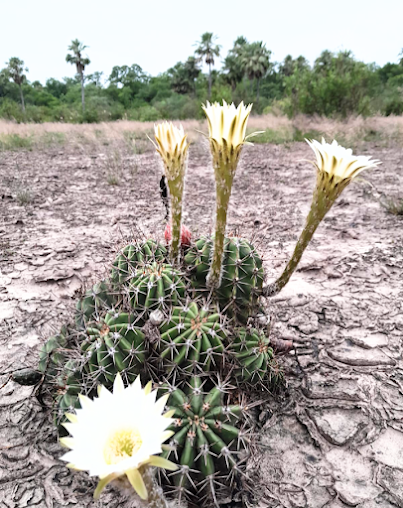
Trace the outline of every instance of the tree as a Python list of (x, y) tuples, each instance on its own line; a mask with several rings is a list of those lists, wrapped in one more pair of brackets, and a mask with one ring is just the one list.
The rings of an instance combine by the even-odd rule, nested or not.
[(104, 79), (103, 78), (103, 72), (96, 71), (96, 72), (87, 76), (86, 80), (91, 83), (97, 87), (102, 88)]
[(271, 51), (267, 49), (263, 42), (259, 41), (245, 45), (242, 54), (242, 58), (241, 58), (244, 71), (250, 80), (252, 89), (253, 83), (256, 79), (257, 81), (256, 101), (259, 102), (259, 90), (261, 78), (265, 76), (271, 66), (270, 59)]
[(287, 55), (284, 60), (279, 66), (279, 74), (283, 77), (288, 77), (292, 75), (297, 68), (300, 72), (309, 68), (309, 64), (306, 58), (302, 56), (300, 56), (295, 59), (293, 59), (291, 55)]
[(26, 81), (26, 76), (23, 72), (29, 72), (27, 68), (24, 69), (24, 63), (20, 58), (12, 57), (7, 64), (7, 68), (6, 68), (9, 78), (13, 80), (16, 85), (18, 85), (20, 92), (20, 98), (21, 102), (22, 110), (25, 116), (25, 104), (23, 92), (22, 88), (22, 84)]
[(116, 86), (120, 88), (124, 87), (128, 87), (132, 89), (137, 89), (139, 84), (144, 83), (148, 81), (148, 77), (140, 66), (136, 64), (131, 65), (133, 66), (122, 65), (124, 66), (114, 66), (108, 80), (111, 84)]
[(90, 60), (88, 57), (84, 57), (82, 53), (87, 47), (77, 39), (73, 40), (67, 49), (73, 53), (68, 53), (66, 56), (66, 62), (76, 65), (76, 72), (80, 79), (81, 83), (81, 88), (82, 110), (84, 114), (85, 108), (84, 82), (84, 74), (85, 66), (90, 65)]
[(225, 72), (224, 76), (226, 80), (231, 87), (234, 92), (237, 84), (241, 82), (245, 74), (242, 59), (243, 52), (248, 43), (247, 39), (241, 35), (235, 40), (233, 48), (228, 52), (227, 56), (224, 61), (223, 69)]
[(184, 94), (191, 93), (196, 97), (195, 81), (201, 72), (198, 66), (198, 60), (194, 57), (189, 57), (185, 63), (179, 62), (173, 67), (168, 70), (167, 72), (172, 82), (172, 87), (175, 92), (180, 94)]
[(209, 68), (208, 93), (208, 97), (211, 98), (212, 76), (212, 66), (214, 66), (214, 57), (218, 57), (220, 54), (220, 46), (214, 44), (217, 38), (213, 33), (207, 32), (201, 36), (201, 40), (197, 43), (198, 45), (195, 51), (198, 61), (202, 62), (203, 61), (207, 64)]

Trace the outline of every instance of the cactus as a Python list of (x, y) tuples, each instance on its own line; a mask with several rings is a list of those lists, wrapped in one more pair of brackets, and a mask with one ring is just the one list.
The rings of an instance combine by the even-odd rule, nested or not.
[(199, 309), (196, 303), (192, 302), (189, 306), (174, 308), (170, 317), (160, 328), (161, 337), (159, 343), (159, 349), (160, 357), (169, 370), (180, 367), (189, 372), (197, 370), (209, 371), (212, 363), (216, 368), (221, 363), (224, 349), (223, 342), (227, 336), (222, 327), (219, 313), (211, 313), (205, 308)]
[(96, 284), (86, 292), (85, 296), (77, 302), (76, 309), (75, 323), (77, 328), (81, 330), (85, 329), (89, 322), (99, 319), (106, 312), (114, 307), (117, 303), (118, 298), (105, 280)]
[(186, 288), (180, 272), (168, 264), (161, 264), (153, 263), (140, 266), (136, 271), (131, 281), (129, 288), (130, 299), (132, 308), (138, 311), (144, 309), (147, 311), (159, 308), (164, 309), (169, 308), (173, 305), (179, 305), (185, 296)]
[[(254, 247), (245, 239), (230, 237), (225, 239), (221, 284), (216, 292), (221, 308), (235, 313), (241, 321), (245, 321), (250, 314), (256, 310), (263, 284), (264, 274), (261, 258)], [(210, 237), (203, 237), (196, 241), (195, 247), (189, 251), (185, 257), (185, 263), (190, 267), (194, 285), (197, 289), (206, 288), (206, 279), (208, 275), (214, 240)]]
[(111, 276), (112, 283), (126, 284), (132, 278), (139, 265), (155, 262), (162, 262), (166, 261), (167, 255), (167, 251), (164, 246), (149, 238), (146, 242), (135, 242), (130, 244), (123, 248), (114, 261)]
[(127, 377), (129, 382), (133, 382), (139, 373), (146, 357), (146, 347), (142, 331), (133, 324), (133, 318), (125, 313), (118, 314), (112, 313), (107, 313), (105, 318), (87, 328), (87, 339), (82, 342), (81, 347), (86, 356), (86, 361), (83, 366), (84, 370), (89, 376), (93, 383), (100, 383), (110, 386), (118, 372), (122, 373), (123, 378)]
[(237, 456), (244, 445), (245, 437), (245, 431), (239, 428), (245, 409), (239, 405), (233, 405), (229, 406), (224, 404), (224, 386), (215, 386), (207, 393), (203, 393), (201, 378), (196, 376), (191, 378), (189, 385), (183, 390), (171, 387), (162, 389), (171, 393), (168, 402), (169, 409), (175, 410), (174, 417), (175, 421), (170, 430), (175, 432), (163, 454), (164, 457), (180, 464), (180, 469), (170, 476), (178, 491), (180, 497), (187, 494), (188, 490), (195, 490), (200, 494), (206, 487), (215, 498), (215, 475), (222, 474), (235, 473), (239, 471), (239, 460)]
[(79, 393), (83, 393), (83, 387), (82, 373), (79, 361), (70, 359), (65, 364), (58, 374), (55, 380), (56, 389), (54, 393), (55, 397), (53, 412), (55, 425), (58, 426), (60, 435), (64, 435), (66, 432), (62, 424), (66, 422), (65, 412), (70, 413), (75, 409), (80, 408)]
[(270, 340), (263, 332), (253, 328), (248, 330), (244, 328), (237, 330), (235, 339), (230, 345), (229, 350), (233, 355), (239, 366), (235, 371), (235, 376), (242, 381), (254, 384), (261, 382), (268, 383), (278, 381), (280, 376), (277, 364), (274, 359), (273, 349), (270, 346)]
[(55, 377), (66, 362), (66, 354), (62, 351), (68, 347), (68, 328), (64, 325), (59, 333), (49, 338), (39, 351), (39, 361), (38, 370), (50, 377)]

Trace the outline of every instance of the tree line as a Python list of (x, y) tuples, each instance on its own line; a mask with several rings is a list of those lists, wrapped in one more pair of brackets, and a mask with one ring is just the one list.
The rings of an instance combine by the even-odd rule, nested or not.
[[(311, 65), (303, 55), (295, 58), (288, 54), (282, 62), (273, 62), (270, 51), (262, 41), (251, 42), (242, 36), (238, 37), (224, 58), (216, 35), (206, 31), (198, 41), (193, 55), (157, 76), (151, 76), (137, 64), (115, 66), (107, 78), (101, 72), (85, 73), (90, 60), (86, 54), (87, 46), (75, 38), (69, 46), (66, 61), (75, 66), (76, 78), (48, 79), (44, 85), (38, 81), (30, 82), (27, 77), (28, 70), (21, 59), (12, 56), (0, 72), (0, 117), (21, 122), (63, 121), (68, 122), (95, 122), (122, 119), (149, 121), (173, 119), (200, 118), (200, 103), (208, 100), (233, 102), (254, 102), (254, 113), (286, 114), (291, 117), (301, 113), (311, 115), (317, 114), (332, 117), (345, 117), (352, 114), (368, 116), (373, 114), (390, 115), (403, 115), (403, 51), (396, 62), (379, 66), (374, 63), (368, 64), (357, 60), (350, 51), (331, 52), (325, 49)], [(219, 58), (223, 58), (221, 70), (216, 68)], [(207, 73), (202, 70), (204, 63), (207, 67)]]

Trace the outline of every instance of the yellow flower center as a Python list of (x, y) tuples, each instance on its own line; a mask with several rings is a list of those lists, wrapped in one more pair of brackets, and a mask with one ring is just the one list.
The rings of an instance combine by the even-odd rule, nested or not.
[(123, 460), (135, 455), (142, 445), (142, 441), (140, 433), (136, 428), (130, 428), (128, 429), (122, 429), (112, 434), (106, 442), (104, 449), (104, 457), (107, 464), (112, 465), (117, 464)]

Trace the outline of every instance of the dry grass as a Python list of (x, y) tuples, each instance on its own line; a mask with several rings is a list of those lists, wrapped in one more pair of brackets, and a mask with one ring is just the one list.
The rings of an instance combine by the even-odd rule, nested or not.
[[(285, 143), (295, 141), (302, 141), (304, 137), (318, 137), (323, 136), (328, 140), (336, 138), (340, 143), (354, 147), (360, 146), (362, 142), (371, 141), (381, 142), (386, 144), (395, 143), (403, 144), (403, 117), (374, 117), (368, 118), (352, 117), (344, 121), (340, 121), (317, 117), (300, 116), (291, 120), (283, 116), (267, 115), (250, 117), (248, 131), (252, 132), (258, 130), (266, 132), (255, 140), (261, 142)], [(148, 144), (147, 135), (152, 136), (154, 123), (150, 122), (122, 121), (94, 124), (47, 123), (39, 124), (18, 124), (0, 119), (0, 150), (25, 148), (30, 150), (34, 147), (68, 143), (82, 145), (90, 143), (110, 145), (125, 140), (127, 144), (131, 145), (135, 142), (134, 150), (138, 153), (146, 149), (145, 144)], [(207, 126), (204, 121), (192, 120), (186, 120), (181, 122), (173, 121), (174, 125), (182, 123), (192, 142), (196, 141), (201, 135), (199, 131), (207, 132)]]

